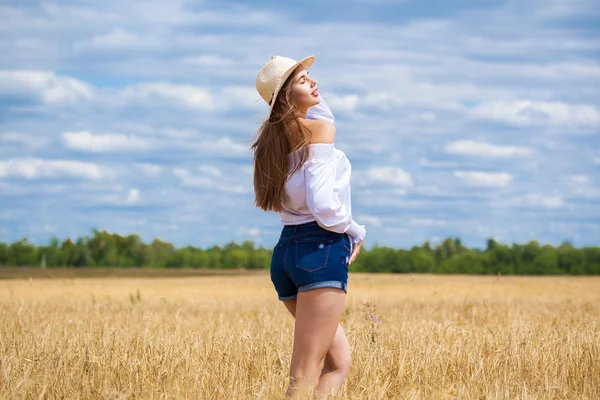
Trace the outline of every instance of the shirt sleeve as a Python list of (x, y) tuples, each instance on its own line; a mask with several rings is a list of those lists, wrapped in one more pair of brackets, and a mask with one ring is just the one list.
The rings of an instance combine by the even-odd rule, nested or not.
[(321, 95), (319, 94), (320, 103), (314, 106), (310, 107), (307, 111), (306, 118), (310, 120), (324, 120), (329, 122), (333, 124), (335, 119), (330, 109)]
[(366, 230), (364, 226), (360, 225), (354, 221), (348, 207), (341, 203), (333, 189), (335, 176), (335, 167), (332, 162), (325, 160), (311, 160), (305, 169), (307, 205), (319, 225), (324, 229), (335, 232), (348, 234), (354, 243), (362, 241), (366, 235)]

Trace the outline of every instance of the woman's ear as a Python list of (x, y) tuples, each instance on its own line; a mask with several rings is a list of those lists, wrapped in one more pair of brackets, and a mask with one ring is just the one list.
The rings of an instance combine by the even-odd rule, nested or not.
[(286, 105), (287, 103), (286, 94), (284, 93), (280, 93), (278, 97), (278, 100), (281, 104)]

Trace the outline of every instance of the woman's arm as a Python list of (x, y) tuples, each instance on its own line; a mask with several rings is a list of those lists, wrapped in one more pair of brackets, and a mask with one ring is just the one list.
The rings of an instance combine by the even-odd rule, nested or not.
[[(305, 175), (307, 204), (311, 212), (320, 226), (328, 230), (339, 233), (347, 233), (355, 244), (362, 241), (366, 234), (366, 228), (354, 222), (350, 212), (346, 206), (340, 202), (338, 197), (333, 190), (335, 182), (335, 160), (326, 152), (330, 149), (333, 153), (334, 148), (325, 147), (319, 154), (308, 161), (305, 166)], [(333, 125), (323, 121), (307, 121), (308, 126), (312, 133), (311, 143), (316, 144), (332, 145), (334, 141), (336, 130)]]
[(322, 228), (339, 233), (347, 233), (354, 243), (362, 242), (366, 234), (366, 229), (354, 221), (351, 214), (346, 206), (340, 202), (333, 190), (335, 177), (335, 167), (331, 161), (327, 160), (311, 160), (305, 170), (306, 188), (307, 204), (315, 219)]

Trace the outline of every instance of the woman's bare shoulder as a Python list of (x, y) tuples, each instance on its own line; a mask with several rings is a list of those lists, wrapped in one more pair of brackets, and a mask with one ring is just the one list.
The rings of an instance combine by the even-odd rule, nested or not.
[(335, 125), (327, 121), (321, 120), (308, 120), (304, 119), (302, 121), (307, 128), (311, 131), (311, 144), (324, 143), (334, 143), (336, 132)]

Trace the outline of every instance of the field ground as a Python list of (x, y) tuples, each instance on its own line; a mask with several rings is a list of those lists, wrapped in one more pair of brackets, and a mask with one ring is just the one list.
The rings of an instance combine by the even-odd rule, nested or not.
[[(260, 399), (281, 398), (286, 386), (294, 322), (276, 298), (267, 272), (237, 275), (178, 277), (68, 277), (49, 279), (0, 279), (0, 398), (41, 398), (122, 399), (137, 398)], [(349, 399), (430, 399), (434, 398), (491, 399), (600, 399), (600, 277), (515, 277), (352, 274), (343, 322), (353, 350), (353, 364), (341, 397)]]
[(259, 275), (264, 275), (264, 270), (228, 269), (170, 268), (168, 269), (162, 268), (60, 268), (20, 267), (0, 267), (0, 280), (7, 279), (30, 279), (83, 278), (105, 278), (109, 277), (120, 278), (130, 277), (137, 278), (155, 278), (162, 277), (171, 278), (175, 277), (210, 276)]

